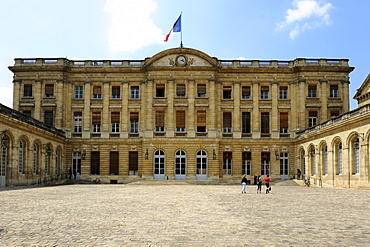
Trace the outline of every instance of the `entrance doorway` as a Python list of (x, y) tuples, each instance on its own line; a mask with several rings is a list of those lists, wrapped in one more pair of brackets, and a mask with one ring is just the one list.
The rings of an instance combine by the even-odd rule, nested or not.
[(164, 151), (160, 150), (157, 150), (154, 155), (154, 179), (157, 180), (165, 180), (165, 155)]
[(185, 180), (186, 178), (186, 153), (182, 150), (178, 150), (175, 155), (175, 179), (178, 180)]
[(206, 180), (207, 178), (207, 172), (208, 160), (206, 151), (202, 150), (199, 150), (196, 155), (196, 179), (199, 180)]

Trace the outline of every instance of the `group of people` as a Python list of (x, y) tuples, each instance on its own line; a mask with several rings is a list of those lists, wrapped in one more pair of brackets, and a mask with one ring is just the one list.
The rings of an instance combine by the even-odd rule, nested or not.
[[(261, 193), (262, 187), (262, 180), (261, 175), (258, 175), (257, 177), (256, 175), (257, 192), (257, 193)], [(268, 194), (271, 190), (270, 182), (271, 180), (268, 174), (264, 179), (266, 187), (266, 194)], [(242, 189), (241, 193), (244, 194), (246, 194), (246, 189), (247, 181), (246, 174), (244, 174), (241, 181), (242, 185)]]

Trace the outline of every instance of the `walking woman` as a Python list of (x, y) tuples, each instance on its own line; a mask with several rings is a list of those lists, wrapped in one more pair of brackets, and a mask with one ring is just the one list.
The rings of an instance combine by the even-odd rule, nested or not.
[(261, 175), (258, 175), (257, 180), (257, 193), (261, 193), (262, 183)]
[(244, 174), (241, 181), (242, 185), (242, 189), (241, 193), (244, 194), (242, 193), (246, 194), (246, 187), (247, 181), (246, 174)]

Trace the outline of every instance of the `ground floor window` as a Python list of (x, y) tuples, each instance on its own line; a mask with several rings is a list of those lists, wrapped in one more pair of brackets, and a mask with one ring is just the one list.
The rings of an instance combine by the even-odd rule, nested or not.
[(90, 171), (91, 175), (100, 175), (100, 152), (94, 151), (95, 152), (91, 152), (91, 158), (90, 167)]
[(129, 152), (129, 175), (132, 176), (137, 176), (138, 174), (138, 152), (134, 151), (136, 152)]
[(282, 152), (280, 155), (280, 175), (287, 176), (289, 173), (289, 157), (287, 152)]
[(196, 167), (197, 165), (196, 174), (199, 175), (206, 175), (207, 173), (207, 155), (206, 151), (202, 150), (201, 150), (197, 152), (196, 159)]
[(178, 150), (175, 155), (175, 174), (178, 175), (185, 175), (186, 173), (186, 155), (185, 151), (181, 150)]
[(242, 174), (246, 174), (248, 176), (252, 175), (251, 174), (251, 152), (243, 152), (242, 155)]
[(270, 175), (270, 152), (262, 152), (261, 155), (261, 175)]
[(223, 155), (223, 175), (232, 175), (232, 153), (230, 152), (224, 152)]
[(110, 152), (110, 167), (109, 165), (110, 171), (110, 175), (118, 175), (119, 173), (119, 152)]
[(165, 173), (165, 155), (164, 151), (160, 150), (157, 150), (154, 155), (154, 174), (159, 175), (164, 175)]
[(76, 171), (77, 173), (81, 174), (81, 159), (80, 152), (73, 152), (72, 157), (72, 171)]

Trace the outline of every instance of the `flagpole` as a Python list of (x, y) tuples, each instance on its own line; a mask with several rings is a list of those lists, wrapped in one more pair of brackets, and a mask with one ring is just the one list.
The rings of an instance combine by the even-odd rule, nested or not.
[[(181, 24), (181, 36), (180, 34), (181, 38), (180, 48), (183, 48), (182, 37), (182, 23)], [(180, 16), (181, 16), (181, 20), (182, 18), (182, 10)], [(181, 21), (182, 22), (182, 19)]]

